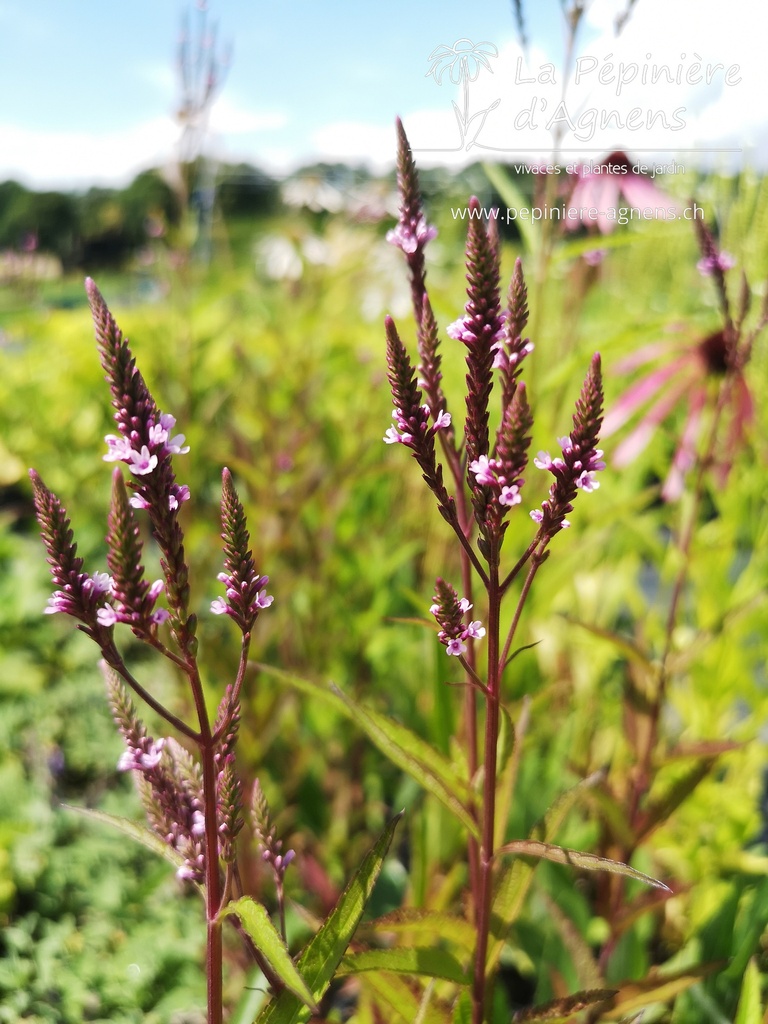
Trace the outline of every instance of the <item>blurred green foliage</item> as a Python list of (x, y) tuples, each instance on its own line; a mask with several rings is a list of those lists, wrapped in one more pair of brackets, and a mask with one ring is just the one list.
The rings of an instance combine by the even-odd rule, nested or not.
[[(461, 698), (433, 632), (413, 620), (426, 617), (436, 574), (456, 580), (457, 554), (414, 465), (381, 442), (391, 416), (381, 321), (391, 311), (414, 351), (405, 267), (383, 237), (388, 224), (364, 218), (353, 186), (342, 180), (338, 210), (276, 207), (270, 191), (243, 169), (245, 197), (221, 196), (229, 218), (218, 222), (213, 264), (205, 271), (160, 236), (130, 268), (96, 278), (162, 409), (174, 413), (192, 448), (176, 467), (192, 494), (184, 522), (210, 702), (215, 703), (237, 665), (237, 644), (228, 623), (206, 612), (217, 591), (220, 469), (230, 466), (246, 504), (259, 570), (269, 574), (275, 605), (259, 619), (255, 658), (313, 679), (327, 681), (397, 719), (448, 753)], [(26, 468), (34, 466), (69, 509), (80, 551), (91, 570), (106, 568), (104, 538), (110, 474), (100, 457), (112, 420), (81, 285), (67, 278), (39, 288), (32, 299), (8, 289), (0, 295), (0, 816), (0, 1021), (194, 1021), (203, 1002), (201, 909), (158, 862), (61, 807), (69, 801), (139, 815), (130, 781), (115, 772), (121, 746), (107, 714), (94, 652), (69, 622), (41, 616), (50, 587), (32, 513)], [(612, 981), (718, 962), (712, 975), (648, 1010), (642, 1021), (731, 1021), (751, 958), (765, 986), (768, 961), (766, 762), (767, 409), (763, 401), (767, 351), (762, 340), (747, 371), (758, 418), (724, 489), (711, 489), (693, 550), (652, 793), (664, 795), (687, 767), (671, 750), (709, 740), (734, 740), (735, 745), (637, 851), (633, 866), (672, 879), (678, 894), (628, 925), (607, 967)], [(522, 838), (558, 796), (588, 773), (603, 768), (618, 791), (633, 769), (625, 732), (632, 659), (614, 635), (658, 659), (677, 557), (671, 538), (684, 508), (661, 504), (657, 495), (685, 418), (683, 407), (657, 430), (642, 457), (621, 472), (607, 471), (598, 494), (582, 497), (526, 608), (520, 643), (538, 643), (511, 663), (505, 699), (514, 719), (526, 698), (532, 706), (506, 838)], [(397, 848), (374, 895), (376, 915), (402, 905), (456, 907), (463, 885), (464, 837), (445, 811), (324, 705), (290, 692), (254, 667), (246, 686), (238, 761), (246, 780), (258, 776), (298, 861), (287, 875), (290, 896), (322, 915), (394, 809), (408, 810)], [(714, 287), (696, 273), (697, 247), (689, 223), (636, 223), (605, 240), (609, 253), (597, 269), (583, 263), (587, 240), (560, 242), (542, 287), (530, 289), (536, 330), (530, 391), (537, 415), (533, 452), (565, 433), (588, 358), (602, 352), (609, 406), (629, 384), (613, 370), (621, 358), (650, 342), (699, 339), (719, 326)], [(591, 984), (589, 958), (606, 939), (593, 881), (544, 863), (503, 956), (499, 1022), (517, 1005), (544, 1001)], [(768, 184), (746, 172), (736, 179), (685, 179), (763, 301), (768, 270)], [(450, 211), (465, 202), (475, 169), (463, 182), (425, 178), (429, 214), (440, 230), (428, 262), (431, 297), (443, 328), (463, 309), (463, 228)], [(93, 191), (79, 201), (79, 222), (95, 240), (114, 227), (136, 240), (149, 206), (175, 217), (170, 195), (148, 176), (127, 190), (112, 221), (110, 195)], [(600, 846), (603, 808), (587, 799), (569, 816), (560, 843), (587, 851)], [(180, 715), (192, 710), (167, 668), (136, 648), (135, 672)], [(26, 193), (0, 185), (0, 245), (17, 236)], [(444, 349), (445, 386), (459, 419), (463, 372), (461, 356), (449, 342)], [(272, 905), (274, 896), (258, 862), (246, 856), (242, 868), (246, 887)], [(51, 249), (72, 230), (68, 203), (52, 201)], [(245, 966), (234, 943), (228, 955), (230, 1002), (240, 993)], [(521, 510), (504, 543), (523, 550), (533, 527)], [(541, 500), (547, 485), (530, 469), (526, 508)], [(290, 938), (306, 937), (306, 922), (292, 915)], [(503, 260), (508, 274), (518, 250), (509, 242)]]

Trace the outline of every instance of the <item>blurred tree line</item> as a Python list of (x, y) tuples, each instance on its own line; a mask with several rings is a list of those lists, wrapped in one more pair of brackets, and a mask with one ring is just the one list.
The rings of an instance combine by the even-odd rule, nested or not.
[[(82, 266), (119, 268), (151, 239), (163, 236), (179, 227), (185, 213), (179, 193), (157, 169), (142, 171), (125, 189), (93, 187), (82, 193), (54, 191), (36, 192), (13, 180), (0, 183), (0, 249), (21, 252), (38, 251), (57, 255), (65, 272)], [(226, 218), (266, 215), (274, 209), (278, 195), (278, 184), (263, 172), (248, 164), (220, 166), (216, 182), (216, 208)], [(193, 190), (189, 195), (189, 215), (194, 217), (198, 203)], [(194, 181), (194, 168), (184, 168), (185, 176)]]

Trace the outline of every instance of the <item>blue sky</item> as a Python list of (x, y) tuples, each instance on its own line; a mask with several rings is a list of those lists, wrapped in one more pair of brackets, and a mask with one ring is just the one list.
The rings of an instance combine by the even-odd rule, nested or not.
[[(416, 149), (435, 150), (421, 162), (456, 163), (501, 152), (510, 161), (516, 149), (551, 150), (552, 132), (545, 122), (564, 98), (571, 123), (582, 117), (581, 139), (566, 131), (566, 143), (585, 150), (668, 150), (667, 160), (676, 149), (741, 149), (740, 155), (708, 153), (707, 161), (768, 164), (768, 131), (763, 108), (768, 89), (763, 50), (768, 24), (767, 5), (729, 0), (726, 19), (716, 0), (638, 0), (631, 20), (619, 41), (612, 35), (615, 16), (627, 0), (593, 0), (576, 49), (585, 74), (563, 94), (563, 30), (559, 0), (524, 0), (531, 42), (523, 75), (516, 74), (519, 51), (511, 0), (389, 0), (385, 3), (342, 2), (209, 0), (210, 20), (218, 22), (221, 41), (233, 45), (232, 66), (213, 111), (210, 144), (223, 160), (245, 159), (280, 174), (311, 160), (347, 159), (383, 168), (392, 152), (392, 121), (401, 114)], [(174, 57), (183, 9), (196, 6), (176, 0), (134, 0), (126, 4), (97, 0), (0, 0), (0, 179), (13, 176), (38, 187), (84, 187), (93, 183), (122, 183), (146, 165), (170, 165), (180, 133), (172, 114), (179, 100)], [(442, 45), (450, 49), (461, 38), (495, 47), (466, 94), (444, 74), (441, 84), (427, 74), (431, 52)], [(697, 61), (723, 65), (708, 84), (640, 84), (643, 69), (662, 62), (695, 80)], [(461, 108), (467, 98), (467, 115), (478, 114), (464, 142), (483, 124), (477, 138), (486, 151), (462, 149), (454, 103)], [(637, 66), (636, 82), (628, 84), (619, 98), (610, 82), (610, 60)], [(622, 126), (631, 104), (642, 112), (632, 129), (596, 125), (597, 115), (615, 108)], [(539, 75), (547, 61), (554, 63), (556, 84), (519, 81)], [(539, 123), (513, 126), (531, 104), (539, 111)], [(740, 69), (724, 82), (725, 70), (736, 63)], [(659, 117), (651, 130), (644, 119), (655, 113)]]

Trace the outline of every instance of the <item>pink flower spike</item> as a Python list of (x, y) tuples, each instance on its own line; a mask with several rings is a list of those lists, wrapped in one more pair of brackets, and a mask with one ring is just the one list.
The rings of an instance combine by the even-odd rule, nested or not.
[(733, 268), (736, 264), (735, 258), (724, 250), (719, 253), (711, 254), (702, 258), (697, 263), (697, 269), (702, 276), (710, 276), (718, 270), (723, 273)]

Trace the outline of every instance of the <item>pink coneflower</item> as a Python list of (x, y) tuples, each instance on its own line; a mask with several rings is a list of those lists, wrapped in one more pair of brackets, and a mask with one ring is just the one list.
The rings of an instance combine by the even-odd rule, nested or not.
[[(601, 234), (611, 233), (618, 223), (617, 212), (623, 200), (630, 208), (641, 210), (675, 209), (676, 204), (660, 190), (652, 180), (634, 171), (632, 162), (623, 151), (614, 151), (597, 165), (584, 165), (578, 173), (578, 180), (566, 204), (565, 227), (567, 231), (573, 231), (583, 224), (588, 227), (596, 225)], [(589, 210), (597, 211), (596, 215), (586, 215)], [(600, 172), (595, 171), (594, 166), (602, 168)]]
[[(741, 367), (730, 367), (725, 333), (722, 328), (690, 346), (679, 350), (671, 361), (651, 371), (630, 387), (606, 415), (603, 427), (603, 438), (614, 433), (630, 420), (639, 409), (648, 404), (646, 411), (629, 435), (616, 448), (613, 460), (617, 467), (626, 466), (646, 447), (655, 431), (684, 399), (687, 404), (687, 417), (662, 492), (662, 497), (668, 501), (677, 500), (682, 494), (685, 474), (695, 463), (703, 416), (710, 396), (712, 381), (722, 382), (727, 373), (731, 376), (731, 389), (728, 405), (730, 420), (715, 466), (718, 484), (724, 484), (738, 450), (753, 419), (754, 403)], [(628, 372), (648, 363), (670, 350), (666, 344), (657, 343), (644, 347), (616, 367), (618, 372)]]

